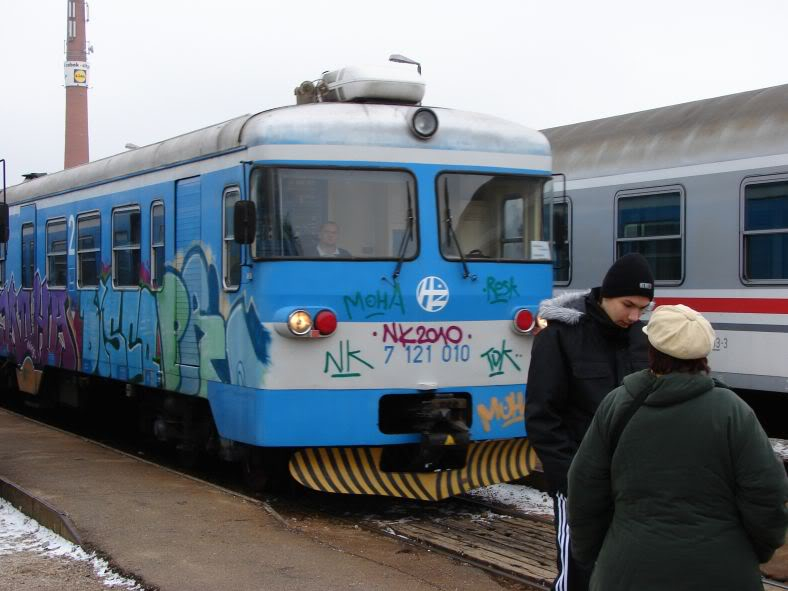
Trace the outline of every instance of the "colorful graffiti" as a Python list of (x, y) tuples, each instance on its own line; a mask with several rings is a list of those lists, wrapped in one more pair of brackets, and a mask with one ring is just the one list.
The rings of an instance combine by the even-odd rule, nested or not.
[(75, 320), (74, 311), (70, 309), (70, 301), (65, 290), (55, 290), (48, 288), (47, 281), (35, 273), (32, 289), (16, 289), (13, 277), (0, 292), (0, 351), (5, 351), (21, 363), (24, 359), (29, 358), (36, 364), (47, 364), (72, 369), (79, 368), (79, 327)]
[(524, 421), (525, 405), (525, 394), (521, 391), (514, 391), (509, 393), (503, 401), (499, 401), (497, 397), (492, 397), (489, 406), (482, 404), (478, 404), (476, 409), (478, 415), (481, 420), (484, 431), (489, 433), (493, 421), (501, 422), (503, 428), (505, 428)]
[(212, 381), (255, 387), (261, 386), (269, 363), (270, 335), (259, 320), (254, 303), (244, 293), (228, 294), (222, 290), (218, 271), (201, 247), (195, 246), (184, 255), (179, 269), (166, 268), (162, 289), (154, 291), (144, 284), (137, 289), (114, 289), (108, 274), (103, 275), (96, 289), (79, 290), (73, 301), (66, 290), (52, 290), (36, 275), (33, 290), (15, 289), (12, 277), (7, 289), (0, 290), (0, 351), (6, 350), (19, 362), (28, 357), (37, 365), (50, 365), (203, 396), (207, 396), (207, 382)]

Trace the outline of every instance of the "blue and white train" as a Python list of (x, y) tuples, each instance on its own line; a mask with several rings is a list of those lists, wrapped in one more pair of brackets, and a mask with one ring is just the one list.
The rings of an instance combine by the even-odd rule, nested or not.
[(420, 106), (425, 86), (412, 65), (341, 69), (297, 88), (298, 104), (245, 116), (17, 185), (7, 189), (9, 240), (0, 257), (0, 353), (23, 395), (77, 406), (92, 382), (144, 400), (153, 434), (189, 450), (209, 446), (228, 459), (243, 460), (251, 475), (265, 467), (266, 451), (287, 450), (291, 475), (305, 486), (330, 492), (440, 499), (481, 485), (521, 478), (535, 463), (524, 433), (525, 384), (537, 304), (551, 293), (553, 271), (543, 218), (543, 188), (551, 174), (550, 148), (542, 133), (485, 115)]

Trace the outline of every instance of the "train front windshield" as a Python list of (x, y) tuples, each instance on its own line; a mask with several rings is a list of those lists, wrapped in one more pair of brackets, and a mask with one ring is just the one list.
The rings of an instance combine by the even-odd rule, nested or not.
[(460, 259), (460, 250), (465, 257), (483, 261), (512, 261), (543, 260), (551, 258), (543, 237), (543, 189), (546, 179), (530, 177), (452, 173), (444, 173), (438, 177), (438, 205), (441, 223), (440, 231), (442, 255), (449, 260)]
[(253, 252), (256, 259), (287, 258), (319, 258), (393, 260), (400, 258), (412, 259), (418, 251), (418, 231), (415, 223), (409, 230), (409, 221), (416, 211), (415, 179), (409, 172), (352, 169), (273, 168), (259, 168), (252, 171), (251, 188), (257, 211), (257, 230)]

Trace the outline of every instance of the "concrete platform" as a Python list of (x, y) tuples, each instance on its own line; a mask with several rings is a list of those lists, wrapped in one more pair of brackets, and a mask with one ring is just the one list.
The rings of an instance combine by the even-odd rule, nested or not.
[(140, 579), (145, 585), (166, 591), (267, 590), (321, 591), (335, 589), (433, 591), (437, 589), (478, 590), (512, 589), (518, 586), (499, 583), (484, 572), (451, 559), (384, 538), (359, 529), (316, 522), (286, 521), (259, 505), (225, 491), (37, 423), (0, 409), (0, 475), (13, 489), (22, 489), (49, 506), (49, 511), (66, 515), (83, 546), (103, 553), (117, 570)]

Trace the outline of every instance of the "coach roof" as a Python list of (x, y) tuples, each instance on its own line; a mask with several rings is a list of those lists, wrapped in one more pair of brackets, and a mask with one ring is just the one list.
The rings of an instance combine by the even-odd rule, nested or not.
[(565, 173), (569, 179), (599, 177), (608, 175), (788, 153), (788, 84), (773, 87), (553, 128), (543, 130), (552, 145), (555, 171)]

